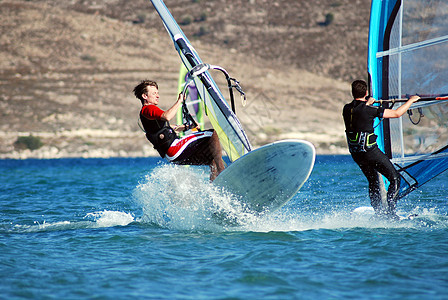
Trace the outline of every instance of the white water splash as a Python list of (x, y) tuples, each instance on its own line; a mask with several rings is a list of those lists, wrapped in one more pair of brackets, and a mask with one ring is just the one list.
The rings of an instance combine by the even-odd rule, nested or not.
[(85, 218), (93, 218), (93, 221), (96, 227), (100, 228), (102, 227), (125, 226), (133, 222), (135, 218), (131, 214), (119, 211), (111, 211), (106, 210), (92, 213), (88, 213)]
[(222, 230), (229, 226), (247, 222), (257, 217), (245, 210), (236, 196), (229, 194), (209, 182), (208, 170), (201, 167), (168, 165), (156, 167), (134, 191), (134, 198), (142, 206), (143, 214), (141, 221), (155, 224), (163, 227), (184, 230)]
[[(325, 229), (372, 228), (415, 228), (448, 226), (447, 217), (433, 212), (416, 208), (411, 212), (397, 212), (402, 215), (417, 214), (416, 218), (412, 218), (397, 222), (375, 218), (371, 209), (365, 207), (353, 211), (353, 208), (343, 208), (321, 211), (317, 209), (307, 210), (299, 206), (288, 205), (274, 212), (263, 214), (252, 213), (243, 207), (236, 196), (229, 194), (209, 182), (208, 168), (179, 166), (167, 164), (156, 167), (134, 190), (134, 198), (142, 209), (142, 217), (136, 220), (143, 223), (150, 223), (165, 228), (179, 230), (218, 231), (248, 231), (259, 232), (282, 231), (299, 231)], [(305, 201), (299, 197), (290, 201)]]
[(45, 221), (41, 222), (35, 221), (33, 225), (19, 225), (17, 224), (12, 227), (12, 231), (23, 232), (30, 232), (53, 231), (71, 230), (89, 228), (103, 228), (119, 226), (125, 226), (133, 222), (134, 222), (134, 217), (129, 213), (118, 211), (111, 211), (106, 210), (102, 211), (89, 213), (83, 218), (87, 221), (63, 221), (49, 222)]
[(249, 222), (245, 225), (240, 226), (238, 230), (252, 231), (257, 232), (268, 232), (272, 231), (281, 232), (291, 232), (326, 229), (333, 230), (361, 228), (381, 229), (408, 228), (420, 229), (429, 228), (448, 228), (448, 216), (436, 212), (432, 209), (419, 209), (418, 207), (411, 212), (404, 212), (398, 211), (398, 214), (404, 216), (402, 220), (398, 221), (394, 221), (386, 219), (382, 219), (374, 216), (373, 212), (368, 209), (361, 209), (362, 211), (353, 212), (351, 209), (346, 209), (330, 211), (322, 211), (306, 212), (290, 207), (285, 207), (277, 211), (258, 217), (255, 222)]

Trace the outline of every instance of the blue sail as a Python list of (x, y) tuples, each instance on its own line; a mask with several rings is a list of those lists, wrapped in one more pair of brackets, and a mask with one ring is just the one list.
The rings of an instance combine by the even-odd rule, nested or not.
[[(412, 95), (435, 97), (448, 94), (448, 24), (447, 20), (448, 10), (448, 0), (372, 0), (369, 35), (368, 67), (371, 95), (377, 99), (393, 99), (406, 98)], [(375, 124), (375, 132), (378, 136), (378, 146), (391, 159), (401, 176), (401, 185), (399, 197), (403, 197), (433, 178), (448, 169), (448, 101), (433, 100), (414, 103), (409, 111), (400, 118), (379, 120)], [(383, 107), (396, 109), (401, 103), (382, 103)]]

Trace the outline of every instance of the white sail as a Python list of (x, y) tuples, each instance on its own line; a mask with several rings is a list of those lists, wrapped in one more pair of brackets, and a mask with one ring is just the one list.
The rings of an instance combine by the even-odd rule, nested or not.
[[(195, 84), (201, 99), (204, 103), (206, 108), (206, 113), (212, 125), (219, 137), (224, 150), (225, 150), (231, 161), (233, 161), (251, 150), (251, 145), (238, 119), (235, 114), (230, 108), (220, 90), (210, 74), (211, 73), (207, 70), (198, 74), (194, 79)], [(198, 66), (204, 65), (199, 56), (186, 37), (165, 5), (162, 0), (150, 0), (159, 14), (166, 28), (183, 63), (188, 70), (191, 71)]]

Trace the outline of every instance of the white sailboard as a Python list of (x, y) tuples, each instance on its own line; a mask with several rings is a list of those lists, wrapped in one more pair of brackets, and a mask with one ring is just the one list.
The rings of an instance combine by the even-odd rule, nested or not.
[[(193, 47), (188, 40), (162, 0), (150, 0), (160, 16), (189, 75), (188, 81), (193, 82), (204, 106), (206, 115), (219, 137), (222, 147), (232, 163), (215, 179), (214, 184), (222, 187), (240, 197), (241, 201), (250, 209), (259, 212), (268, 209), (272, 211), (281, 206), (294, 196), (309, 176), (313, 168), (315, 157), (314, 147), (308, 142), (302, 141), (286, 141), (270, 144), (253, 151), (251, 144), (242, 126), (235, 113), (233, 94), (234, 88), (244, 97), (244, 93), (236, 80), (230, 77), (226, 70), (219, 66), (204, 64)], [(224, 74), (228, 85), (231, 108), (210, 74), (209, 70), (218, 70)]]
[(246, 154), (226, 168), (215, 180), (214, 183), (235, 195), (239, 195), (241, 201), (249, 210), (257, 212), (273, 211), (282, 206), (292, 198), (307, 180), (310, 175), (314, 165), (315, 157), (315, 149), (313, 145), (307, 141), (295, 140), (284, 140), (263, 146)]

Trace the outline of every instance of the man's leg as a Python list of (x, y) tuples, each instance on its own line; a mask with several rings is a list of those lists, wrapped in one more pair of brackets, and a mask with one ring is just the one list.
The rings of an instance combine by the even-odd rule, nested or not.
[(369, 162), (367, 158), (367, 153), (361, 153), (359, 154), (352, 155), (355, 162), (356, 162), (367, 179), (369, 184), (369, 196), (371, 203), (372, 207), (373, 207), (376, 214), (384, 214), (386, 209), (382, 204), (382, 200), (379, 182), (379, 175), (373, 166)]
[(388, 179), (389, 183), (388, 192), (387, 190), (388, 211), (387, 213), (395, 217), (395, 209), (398, 195), (400, 187), (400, 176), (389, 159), (380, 150), (377, 151), (380, 151), (378, 154), (377, 170)]
[(210, 181), (213, 181), (225, 168), (225, 166), (222, 157), (222, 150), (220, 142), (217, 134), (216, 131), (214, 131), (209, 143), (209, 144), (213, 159), (210, 165)]
[(371, 204), (377, 214), (384, 214), (385, 209), (382, 204), (382, 200), (379, 182), (379, 174), (372, 168), (364, 166), (362, 167), (360, 166), (369, 183), (369, 195), (371, 202)]
[(175, 140), (168, 150), (166, 157), (169, 161), (177, 164), (198, 165), (210, 165), (210, 180), (212, 181), (226, 168), (222, 159), (222, 148), (218, 137), (216, 131), (206, 130), (208, 131), (199, 132), (191, 134), (181, 139)]

